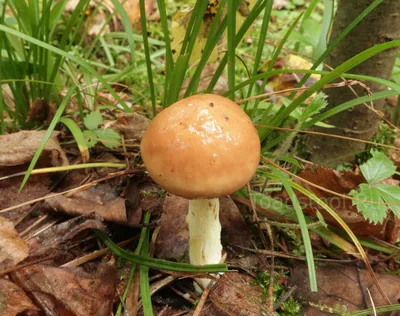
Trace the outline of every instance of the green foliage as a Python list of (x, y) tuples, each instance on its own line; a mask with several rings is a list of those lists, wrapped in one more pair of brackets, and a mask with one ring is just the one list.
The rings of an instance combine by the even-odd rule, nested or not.
[(98, 141), (102, 142), (104, 146), (111, 149), (119, 146), (120, 136), (117, 132), (110, 128), (99, 128), (99, 125), (103, 123), (103, 119), (99, 111), (95, 111), (90, 113), (84, 118), (83, 123), (87, 129), (82, 133), (84, 134), (87, 146), (90, 148), (96, 145)]
[(352, 201), (353, 203), (363, 215), (367, 219), (374, 223), (381, 223), (386, 218), (387, 212), (387, 207), (389, 207), (397, 217), (400, 217), (400, 187), (378, 183), (381, 181), (392, 176), (396, 173), (396, 167), (392, 161), (382, 152), (372, 151), (372, 158), (362, 165), (360, 167), (361, 172), (368, 183), (360, 185), (358, 190), (352, 190), (349, 194), (357, 199)]
[[(279, 310), (279, 315), (286, 316), (296, 316), (300, 315), (301, 311), (301, 304), (295, 300), (291, 295), (281, 306)], [(274, 275), (273, 294), (274, 303), (277, 303), (285, 294), (287, 292), (285, 287), (282, 283), (281, 279), (287, 276), (283, 275), (276, 274), (278, 275)], [(263, 295), (264, 299), (269, 296), (268, 289), (269, 289), (270, 277), (269, 273), (265, 272), (261, 272), (257, 274), (256, 280), (258, 284), (263, 290)]]

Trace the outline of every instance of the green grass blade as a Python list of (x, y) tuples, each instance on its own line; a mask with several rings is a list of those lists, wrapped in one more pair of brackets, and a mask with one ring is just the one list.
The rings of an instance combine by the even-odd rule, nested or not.
[[(276, 49), (272, 57), (267, 70), (267, 73), (272, 70), (281, 53), (282, 49), (284, 45), (287, 41), (290, 35), (293, 31), (295, 27), (298, 23), (302, 15), (303, 14), (300, 14), (291, 25), (285, 34), (280, 43)], [(253, 119), (256, 112), (258, 108), (259, 103), (261, 99), (257, 99), (254, 107), (250, 117)], [(266, 76), (263, 80), (261, 87), (261, 91), (264, 91), (266, 85), (268, 80), (268, 76)]]
[[(306, 11), (304, 13), (302, 21), (299, 28), (300, 33), (303, 33), (304, 31), (304, 23), (308, 20), (316, 6), (320, 1), (321, 0), (313, 0), (307, 7)], [(300, 50), (300, 42), (296, 42), (294, 51), (299, 52)]]
[[(115, 7), (121, 18), (121, 21), (124, 27), (125, 32), (127, 35), (130, 51), (131, 61), (134, 66), (136, 64), (135, 53), (135, 43), (133, 37), (133, 32), (131, 23), (129, 18), (123, 6), (120, 1), (116, 0), (111, 0)], [(141, 8), (140, 7), (141, 15), (141, 20), (145, 20), (146, 14), (145, 12), (143, 13)], [(142, 30), (144, 31), (143, 27)]]
[[(152, 316), (153, 314), (152, 304), (150, 291), (149, 272), (149, 267), (142, 265), (140, 268), (140, 287), (142, 302), (143, 311), (145, 316)], [(142, 249), (141, 254), (144, 258), (149, 258), (149, 231), (147, 228), (144, 234), (145, 235)]]
[(224, 11), (225, 4), (227, 0), (221, 0), (219, 5), (218, 10), (214, 18), (208, 34), (213, 34), (213, 36), (209, 36), (205, 45), (204, 50), (199, 63), (196, 68), (196, 70), (192, 77), (185, 93), (184, 97), (197, 93), (199, 83), (201, 79), (201, 75), (203, 70), (206, 65), (209, 58), (216, 47), (227, 26), (227, 19), (225, 16), (220, 25), (218, 23)]
[(21, 184), (20, 188), (20, 192), (22, 190), (28, 180), (30, 176), (31, 172), (35, 166), (42, 152), (54, 129), (65, 109), (67, 105), (69, 100), (76, 89), (75, 87), (69, 89), (52, 120), (43, 139), (34, 155)]
[(294, 210), (295, 210), (298, 222), (300, 224), (300, 228), (305, 250), (306, 256), (306, 260), (307, 264), (310, 283), (310, 287), (312, 292), (318, 292), (316, 273), (313, 255), (311, 242), (306, 221), (305, 217), (301, 208), (301, 206), (294, 191), (289, 183), (287, 178), (279, 171), (273, 168), (272, 171), (277, 177), (281, 182), (289, 196), (293, 204)]
[(400, 311), (400, 304), (391, 304), (393, 305), (379, 306), (359, 311), (354, 312), (350, 312), (346, 313), (346, 316), (362, 316), (375, 315), (378, 313), (382, 313), (392, 311)]
[[(135, 270), (137, 266), (136, 264), (133, 264), (130, 273), (126, 287), (124, 293), (123, 293), (121, 302), (119, 305), (116, 313), (115, 316), (120, 316), (126, 299), (127, 298), (131, 283), (132, 283), (134, 275)], [(142, 248), (146, 239), (147, 237), (148, 239), (148, 227), (143, 227), (141, 231), (141, 233), (139, 241), (135, 251), (136, 254), (140, 254), (142, 252)], [(144, 215), (143, 222), (144, 224), (148, 224), (150, 222), (151, 214), (150, 212), (146, 212)]]
[[(370, 5), (345, 28), (345, 29), (334, 41), (321, 55), (313, 65), (310, 69), (316, 69), (328, 56), (332, 51), (354, 27), (358, 25), (366, 16), (380, 4), (384, 1), (382, 0), (376, 0)], [(310, 74), (306, 74), (300, 81), (297, 86), (298, 87), (303, 86), (310, 76)], [(295, 92), (290, 95), (290, 98), (294, 98)]]
[(166, 49), (165, 71), (164, 92), (164, 99), (163, 104), (165, 104), (167, 100), (167, 93), (169, 84), (171, 80), (171, 77), (174, 65), (173, 56), (171, 47), (171, 43), (169, 34), (168, 21), (168, 16), (167, 16), (165, 0), (157, 0), (158, 8), (160, 16), (160, 20), (161, 26), (163, 32)]
[(78, 146), (78, 148), (81, 154), (82, 160), (84, 162), (86, 162), (90, 160), (90, 156), (88, 147), (85, 140), (84, 136), (81, 130), (75, 121), (69, 118), (64, 118), (59, 119), (59, 122), (63, 124), (69, 129), (73, 136)]
[[(239, 30), (236, 34), (235, 39), (235, 48), (237, 47), (244, 36), (249, 29), (253, 24), (256, 19), (260, 14), (267, 4), (269, 0), (259, 0), (252, 9), (243, 23)], [(226, 65), (228, 57), (226, 52), (221, 60), (219, 65), (214, 75), (207, 88), (207, 92), (212, 92)]]
[(200, 266), (196, 266), (189, 264), (181, 263), (158, 259), (148, 258), (132, 253), (121, 248), (111, 241), (111, 239), (103, 233), (99, 231), (95, 231), (96, 234), (110, 250), (116, 254), (116, 255), (136, 264), (143, 265), (156, 269), (163, 270), (181, 272), (205, 273), (218, 272), (228, 272), (229, 270), (225, 264), (217, 264)]
[(89, 72), (99, 80), (104, 87), (104, 88), (108, 90), (113, 97), (123, 106), (125, 111), (132, 112), (132, 111), (105, 80), (103, 78), (100, 74), (96, 72), (94, 68), (92, 68), (89, 64), (82, 60), (78, 57), (68, 53), (60, 49), (48, 44), (38, 40), (30, 36), (10, 28), (4, 25), (0, 25), (0, 30), (12, 35), (16, 36), (29, 42), (35, 44), (44, 48), (54, 53), (62, 56), (78, 64)]
[(308, 129), (318, 122), (321, 122), (326, 119), (338, 113), (363, 103), (367, 103), (370, 101), (374, 101), (392, 96), (398, 95), (398, 92), (393, 90), (386, 90), (386, 91), (375, 93), (370, 96), (365, 96), (354, 99), (341, 104), (327, 111), (315, 116), (309, 121), (305, 122), (302, 126), (304, 130)]
[(332, 0), (324, 0), (324, 11), (323, 15), (322, 28), (318, 42), (317, 46), (315, 49), (313, 56), (316, 58), (320, 57), (325, 50), (326, 52), (329, 31), (330, 31), (333, 20), (334, 14), (334, 1)]
[(146, 13), (145, 6), (145, 0), (140, 0), (139, 3), (140, 4), (141, 22), (143, 41), (144, 48), (146, 61), (146, 65), (149, 83), (152, 107), (153, 115), (154, 118), (156, 115), (156, 99), (154, 83), (153, 78), (152, 68), (152, 64), (150, 56), (150, 48), (148, 40), (147, 23)]
[[(262, 55), (265, 45), (265, 40), (268, 30), (269, 23), (272, 10), (273, 2), (274, 1), (269, 1), (266, 5), (261, 28), (260, 33), (260, 37), (258, 38), (258, 42), (256, 54), (254, 63), (253, 67), (252, 76), (258, 75), (257, 74), (260, 66)], [(247, 97), (250, 97), (253, 89), (254, 84), (251, 84), (248, 91)], [(247, 101), (244, 107), (246, 111), (248, 104), (248, 102)]]
[(228, 21), (227, 30), (227, 51), (228, 73), (228, 85), (230, 92), (227, 96), (232, 100), (234, 100), (234, 93), (233, 89), (235, 85), (235, 59), (236, 55), (235, 50), (236, 46), (235, 45), (236, 21), (236, 11), (237, 1), (230, 0), (232, 1), (228, 1), (227, 10), (227, 17)]

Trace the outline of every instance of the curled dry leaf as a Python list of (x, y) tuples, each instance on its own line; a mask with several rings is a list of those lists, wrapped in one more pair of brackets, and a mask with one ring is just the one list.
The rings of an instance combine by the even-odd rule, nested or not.
[(104, 184), (93, 187), (81, 192), (79, 192), (70, 197), (67, 197), (62, 195), (54, 197), (48, 198), (45, 201), (44, 207), (50, 210), (56, 210), (74, 216), (94, 213), (107, 221), (123, 224), (138, 224), (139, 219), (132, 214), (128, 214), (125, 203), (125, 200), (119, 197), (115, 191), (108, 184)]
[[(189, 200), (173, 195), (171, 195), (164, 200), (163, 211), (161, 218), (161, 225), (156, 244), (156, 256), (165, 259), (176, 259), (184, 255), (188, 247), (188, 226), (186, 222), (186, 218), (188, 211), (188, 206)], [(229, 197), (220, 198), (220, 218), (222, 229), (221, 237), (223, 245), (233, 247), (237, 246), (246, 247), (252, 247), (251, 236), (244, 221), (240, 212), (235, 204)]]
[(54, 226), (46, 230), (37, 236), (29, 239), (27, 242), (30, 248), (30, 256), (39, 256), (50, 252), (53, 250), (59, 250), (63, 248), (63, 245), (71, 240), (79, 234), (80, 235), (84, 232), (93, 229), (97, 229), (105, 232), (106, 228), (99, 216), (93, 214), (85, 216), (76, 217)]
[(16, 265), (27, 257), (29, 252), (29, 248), (25, 242), (20, 238), (13, 225), (11, 222), (3, 217), (0, 217), (0, 271), (4, 270), (8, 268)]
[[(2, 149), (0, 153), (0, 166), (15, 166), (30, 162), (43, 139), (47, 131), (21, 131), (21, 132), (0, 136), (0, 148)], [(57, 139), (58, 133), (53, 132), (44, 149), (39, 160), (45, 161), (47, 165), (55, 166), (66, 165), (69, 163), (64, 152), (61, 148)]]
[(0, 278), (0, 314), (4, 316), (13, 316), (20, 315), (25, 312), (25, 313), (33, 311), (39, 311), (40, 309), (34, 305), (22, 289), (10, 281), (4, 278)]
[(9, 277), (34, 299), (36, 304), (49, 315), (67, 315), (86, 316), (90, 315), (107, 316), (111, 315), (116, 281), (116, 273), (115, 268), (106, 264), (101, 264), (95, 273), (90, 274), (79, 268), (70, 269), (53, 267), (48, 265), (33, 265), (12, 273)]
[[(309, 286), (307, 265), (302, 264), (297, 264), (291, 271), (291, 276), (289, 279), (289, 285), (297, 285), (296, 292), (300, 299), (321, 306), (340, 309), (339, 314), (345, 311), (350, 312), (364, 309), (371, 308), (371, 298), (375, 306), (387, 305), (387, 301), (382, 296), (377, 289), (367, 270), (361, 270), (354, 266), (350, 266), (337, 264), (332, 264), (322, 267), (316, 267), (319, 292), (310, 292)], [(393, 302), (398, 302), (400, 298), (400, 293), (399, 289), (400, 279), (400, 275), (377, 273), (376, 275), (380, 285), (384, 290), (389, 299)], [(326, 310), (322, 310), (316, 307), (308, 307), (303, 311), (305, 315), (313, 316), (328, 315), (333, 315)], [(370, 291), (371, 295), (370, 299), (366, 289)]]

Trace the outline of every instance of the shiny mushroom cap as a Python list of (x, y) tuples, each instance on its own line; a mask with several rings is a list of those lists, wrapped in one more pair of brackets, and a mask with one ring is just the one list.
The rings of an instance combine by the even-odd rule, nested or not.
[(219, 197), (230, 194), (244, 186), (253, 176), (259, 163), (260, 153), (260, 142), (258, 134), (251, 121), (244, 111), (235, 103), (228, 99), (217, 95), (205, 94), (192, 96), (179, 101), (168, 107), (155, 117), (147, 129), (141, 143), (141, 155), (148, 172), (155, 182), (169, 192), (182, 197), (190, 199)]

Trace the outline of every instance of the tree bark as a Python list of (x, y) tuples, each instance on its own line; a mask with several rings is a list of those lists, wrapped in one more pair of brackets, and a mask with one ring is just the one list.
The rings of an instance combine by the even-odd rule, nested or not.
[[(393, 40), (400, 39), (400, 0), (385, 0), (371, 12), (343, 39), (331, 53), (326, 62), (330, 66), (334, 68), (359, 53), (375, 45)], [(318, 128), (313, 129), (319, 132), (344, 136), (365, 140), (370, 139), (377, 131), (379, 120), (379, 116), (365, 105), (360, 105), (346, 111), (343, 111), (328, 119), (326, 123), (334, 125), (334, 129)], [(355, 154), (365, 149), (365, 144), (358, 142), (321, 136), (308, 135), (306, 144), (311, 155), (310, 159), (314, 162), (334, 167), (344, 162), (350, 162), (354, 160)], [(390, 78), (398, 51), (398, 49), (389, 49), (369, 59), (351, 70), (350, 73), (367, 75), (386, 79)], [(371, 4), (373, 0), (339, 0), (330, 40), (332, 43), (350, 23), (364, 10)], [(328, 106), (326, 110), (331, 109), (338, 105), (356, 98), (353, 92), (347, 87), (325, 89), (328, 98)], [(386, 87), (370, 82), (364, 82), (373, 93), (383, 91)], [(358, 85), (353, 87), (359, 96), (365, 95), (366, 90)], [(379, 100), (373, 103), (376, 110), (382, 111), (384, 100)]]

